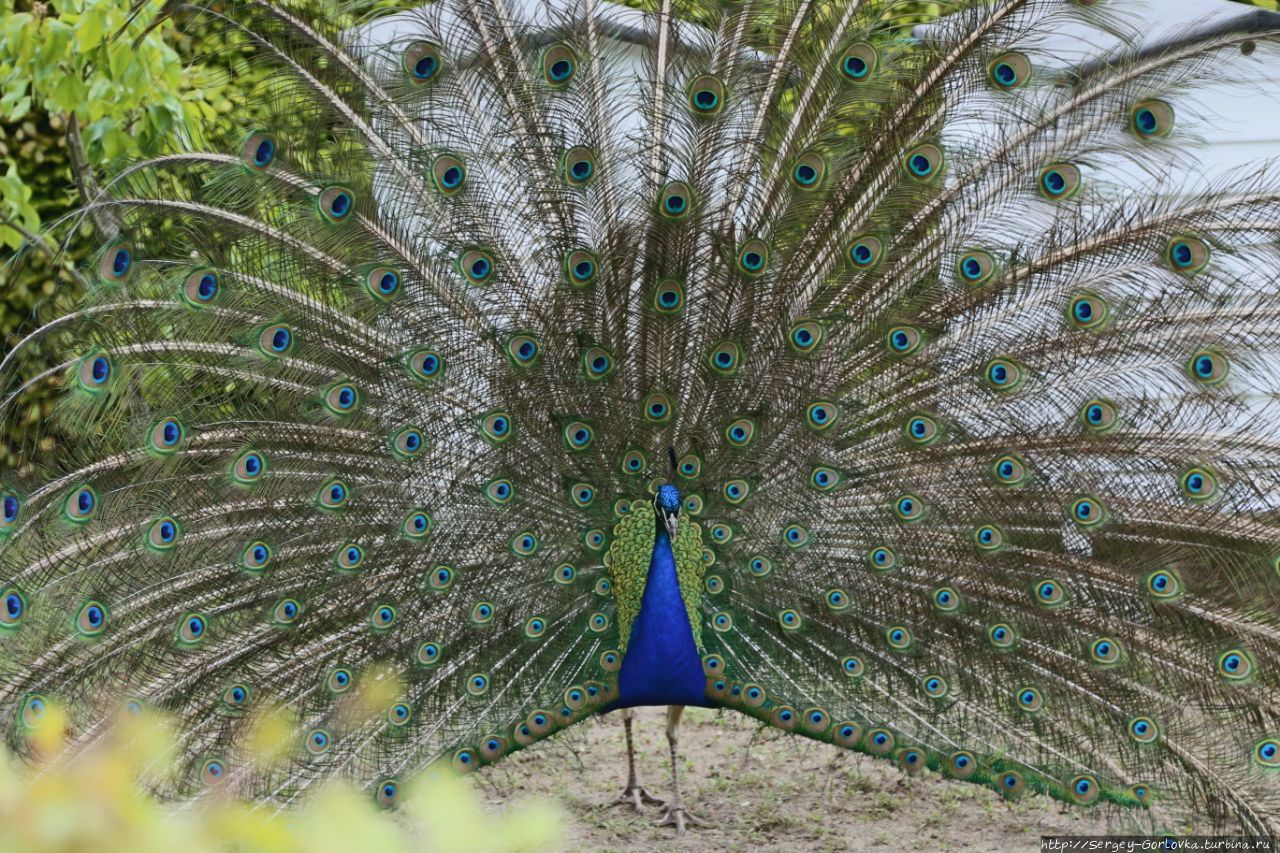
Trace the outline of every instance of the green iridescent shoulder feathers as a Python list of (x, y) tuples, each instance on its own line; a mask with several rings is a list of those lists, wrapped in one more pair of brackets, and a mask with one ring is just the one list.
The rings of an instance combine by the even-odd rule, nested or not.
[[(621, 651), (625, 652), (632, 625), (639, 612), (654, 543), (656, 514), (652, 504), (645, 500), (637, 500), (613, 527), (613, 538), (604, 560), (612, 585), (612, 592), (617, 607), (616, 620)], [(690, 519), (681, 519), (676, 538), (672, 545), (680, 588), (696, 644), (701, 650), (702, 622), (701, 604), (705, 569), (700, 525)]]

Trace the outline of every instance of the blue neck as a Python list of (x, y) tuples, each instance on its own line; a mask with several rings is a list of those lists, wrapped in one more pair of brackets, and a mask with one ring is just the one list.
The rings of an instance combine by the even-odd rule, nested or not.
[(634, 621), (619, 676), (619, 699), (615, 707), (627, 707), (643, 705), (708, 705), (705, 695), (706, 681), (700, 656), (696, 647), (684, 602), (681, 596), (670, 539), (664, 526), (659, 524), (638, 617)]

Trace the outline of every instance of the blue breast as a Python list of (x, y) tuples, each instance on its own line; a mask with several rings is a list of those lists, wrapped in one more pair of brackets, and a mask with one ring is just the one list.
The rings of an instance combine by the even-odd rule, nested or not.
[(615, 707), (670, 704), (708, 706), (705, 694), (706, 680), (679, 587), (674, 556), (667, 531), (660, 528), (657, 532), (639, 615), (633, 623), (619, 678), (620, 697)]

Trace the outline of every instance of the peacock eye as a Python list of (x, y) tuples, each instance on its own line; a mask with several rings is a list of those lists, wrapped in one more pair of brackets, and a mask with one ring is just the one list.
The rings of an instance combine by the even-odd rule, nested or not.
[(575, 421), (568, 424), (563, 431), (564, 440), (567, 449), (574, 452), (585, 450), (590, 446), (594, 437), (594, 430), (589, 424), (579, 421)]
[(670, 220), (679, 220), (688, 215), (692, 207), (693, 194), (689, 185), (682, 181), (674, 181), (665, 185), (660, 193), (658, 203), (658, 211), (661, 216)]
[(883, 251), (883, 242), (879, 237), (871, 235), (862, 235), (854, 238), (845, 248), (845, 257), (855, 270), (869, 270), (877, 265), (881, 258)]
[(598, 167), (597, 155), (593, 150), (585, 146), (575, 146), (567, 151), (563, 158), (562, 166), (564, 180), (570, 187), (584, 187), (591, 183), (597, 175)]
[(463, 189), (467, 176), (467, 169), (465, 163), (457, 157), (451, 154), (445, 154), (437, 157), (433, 162), (431, 168), (431, 175), (437, 190), (446, 197), (455, 195)]
[(407, 358), (405, 363), (414, 378), (422, 381), (434, 379), (440, 374), (443, 368), (443, 358), (439, 353), (433, 350), (420, 350), (410, 354)]
[(324, 219), (331, 223), (337, 224), (346, 220), (354, 209), (355, 205), (355, 197), (353, 192), (348, 188), (341, 186), (330, 186), (320, 192), (317, 198), (317, 203)]
[(430, 642), (422, 644), (419, 648), (416, 656), (418, 661), (422, 666), (427, 667), (433, 666), (440, 661), (441, 653), (441, 648), (438, 643)]
[(707, 74), (695, 78), (688, 87), (688, 104), (695, 115), (708, 116), (715, 115), (722, 110), (726, 97), (726, 90), (722, 81), (717, 77)]
[(1134, 104), (1130, 111), (1130, 130), (1141, 139), (1148, 140), (1167, 136), (1174, 128), (1174, 111), (1172, 106), (1163, 100), (1155, 99), (1145, 99)]
[(418, 428), (411, 426), (406, 426), (394, 433), (390, 439), (390, 446), (394, 455), (405, 460), (411, 459), (422, 453), (425, 448), (425, 439), (422, 433)]
[(666, 280), (658, 283), (653, 296), (653, 306), (660, 314), (671, 315), (679, 313), (684, 306), (685, 298), (684, 288), (678, 281)]
[(815, 151), (809, 151), (801, 154), (793, 164), (790, 175), (794, 186), (803, 191), (817, 189), (823, 182), (827, 172), (827, 164), (822, 155)]
[(857, 84), (866, 82), (874, 72), (878, 64), (878, 55), (875, 49), (871, 44), (860, 42), (848, 47), (838, 61), (838, 66), (846, 82)]
[(1082, 185), (1082, 176), (1078, 167), (1069, 163), (1054, 163), (1042, 168), (1037, 175), (1037, 186), (1042, 197), (1051, 201), (1061, 201), (1072, 197), (1078, 192)]
[(918, 182), (925, 183), (933, 182), (942, 170), (944, 159), (943, 150), (938, 146), (927, 142), (909, 150), (903, 157), (903, 165), (908, 177)]
[(26, 615), (27, 606), (25, 598), (19, 590), (11, 587), (0, 593), (3, 597), (3, 601), (0, 607), (0, 629), (15, 628), (22, 623)]
[(578, 59), (574, 52), (567, 44), (557, 44), (546, 49), (542, 56), (541, 65), (543, 76), (546, 83), (553, 87), (562, 87), (569, 83), (575, 74), (578, 66)]
[(493, 257), (487, 252), (480, 249), (471, 249), (462, 253), (457, 260), (457, 267), (469, 284), (480, 286), (487, 284), (493, 277), (495, 269)]
[(443, 59), (439, 45), (425, 41), (416, 41), (409, 45), (402, 54), (401, 62), (402, 68), (412, 84), (416, 86), (423, 85), (432, 81), (438, 77), (443, 67)]

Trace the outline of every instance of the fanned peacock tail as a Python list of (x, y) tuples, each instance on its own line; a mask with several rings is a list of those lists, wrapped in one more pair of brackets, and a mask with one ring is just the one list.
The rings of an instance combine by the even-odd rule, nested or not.
[[(11, 480), (3, 499), (1, 700), (15, 749), (54, 701), (70, 710), (69, 737), (89, 746), (122, 706), (163, 708), (181, 720), (180, 771), (154, 782), (161, 794), (189, 798), (219, 784), (283, 806), (328, 775), (352, 776), (389, 804), (401, 780), (434, 761), (476, 768), (619, 703), (618, 676), (653, 540), (652, 491), (669, 478), (684, 496), (676, 556), (699, 643), (708, 702), (819, 740), (1019, 794), (1025, 787), (1078, 803), (1119, 805), (1117, 820), (1157, 827), (1240, 825), (1258, 833), (1280, 831), (1280, 545), (1276, 511), (1280, 189), (1268, 171), (1231, 183), (1202, 180), (1178, 120), (1196, 83), (1246, 75), (1275, 32), (1218, 32), (1058, 73), (1045, 70), (1041, 32), (1064, 18), (1131, 35), (1121, 2), (1002, 0), (944, 19), (927, 42), (903, 39), (881, 3), (657, 1), (645, 12), (589, 0), (513, 7), (513, 0), (443, 0), (342, 34), (262, 1), (199, 10), (238, 32), (267, 76), (245, 136), (128, 165), (99, 199), (124, 225), (102, 248), (85, 301), (32, 336), (66, 342), (64, 361), (30, 377), (26, 346), (7, 357), (6, 418), (16, 419), (32, 383), (62, 380), (59, 428), (80, 437), (59, 469)], [(296, 746), (284, 766), (256, 767), (246, 745), (255, 710), (282, 706), (297, 716)]]

